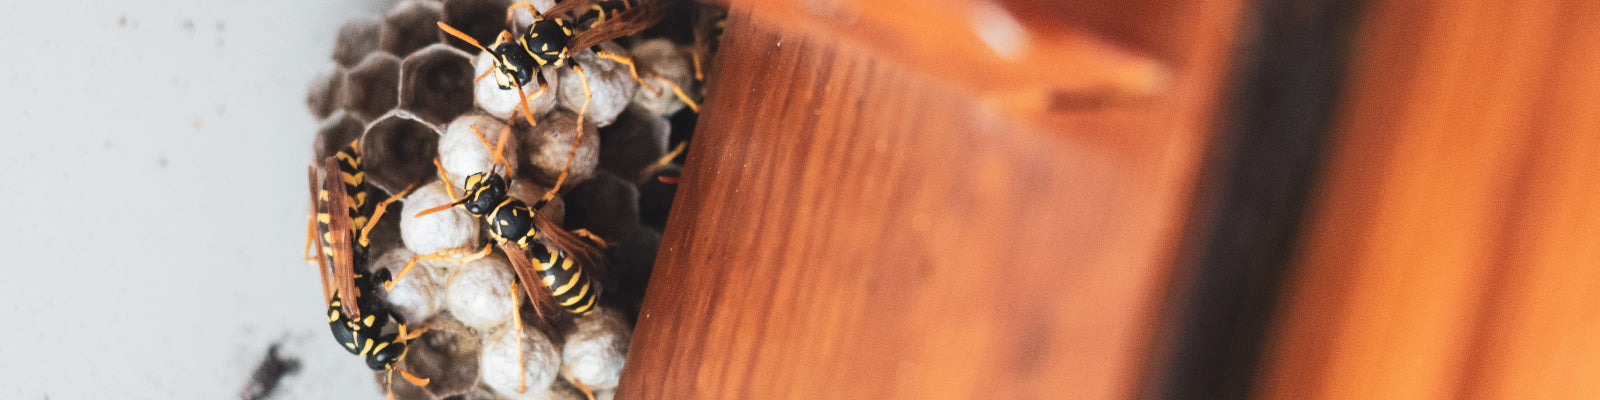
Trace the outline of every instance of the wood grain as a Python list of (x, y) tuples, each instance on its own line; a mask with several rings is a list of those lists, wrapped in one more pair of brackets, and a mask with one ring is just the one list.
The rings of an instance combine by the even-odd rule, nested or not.
[(1128, 2), (1188, 15), (1125, 44), (1133, 51), (1170, 55), (1161, 62), (1174, 73), (1168, 89), (1141, 101), (1086, 105), (1043, 120), (1022, 119), (989, 108), (962, 86), (856, 46), (735, 4), (711, 86), (635, 334), (617, 398), (1101, 398), (1130, 396), (1137, 391), (1176, 245), (1221, 82), (1238, 2)]
[(1303, 248), (1258, 393), (1265, 398), (1600, 398), (1600, 226), (1600, 84), (1594, 74), (1600, 67), (1600, 3), (1589, 1), (1420, 1), (1378, 0), (1371, 4), (1355, 46), (1357, 59), (1337, 128), (1324, 186), (1318, 190)]

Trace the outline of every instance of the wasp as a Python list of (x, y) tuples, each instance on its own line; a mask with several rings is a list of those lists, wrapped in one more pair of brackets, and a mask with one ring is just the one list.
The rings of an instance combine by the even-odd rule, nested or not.
[[(323, 280), (327, 282), (330, 265), (333, 272), (333, 288), (348, 296), (359, 294), (354, 281), (355, 270), (365, 266), (370, 244), (368, 236), (389, 205), (411, 191), (411, 186), (384, 201), (373, 203), (367, 197), (373, 187), (365, 181), (358, 139), (335, 154), (324, 159), (324, 179), (319, 186), (316, 166), (310, 167), (310, 179), (312, 216), (308, 221), (307, 247), (311, 247), (314, 241), (318, 243), (318, 259)], [(358, 319), (363, 316), (360, 308), (353, 305), (345, 305), (344, 312)], [(325, 298), (333, 296), (325, 287)]]
[[(367, 197), (370, 188), (362, 171), (359, 142), (354, 140), (349, 146), (324, 160), (324, 178), (319, 186), (316, 165), (308, 168), (313, 218), (308, 224), (307, 247), (316, 247), (314, 259), (318, 264), (325, 300), (328, 305), (328, 321), (334, 338), (352, 354), (365, 357), (370, 369), (387, 371), (386, 383), (398, 369), (404, 378), (416, 385), (425, 386), (430, 380), (417, 377), (395, 367), (406, 355), (406, 341), (415, 338), (426, 330), (407, 331), (403, 317), (378, 298), (376, 286), (390, 280), (386, 269), (370, 276), (356, 271), (366, 271), (369, 253), (369, 234), (388, 206), (409, 191), (410, 187), (381, 202), (373, 203)], [(394, 320), (398, 333), (382, 334), (390, 319)], [(333, 279), (328, 276), (332, 269)]]
[[(390, 279), (388, 270), (381, 269), (371, 275), (359, 274), (354, 277), (359, 291), (357, 306), (364, 311), (365, 317), (353, 318), (343, 313), (344, 300), (336, 292), (328, 303), (328, 323), (333, 334), (343, 347), (353, 355), (364, 357), (368, 367), (374, 371), (386, 371), (385, 382), (389, 382), (394, 372), (399, 371), (404, 379), (418, 386), (426, 386), (431, 380), (414, 376), (396, 365), (407, 356), (407, 342), (415, 339), (425, 332), (426, 328), (408, 331), (406, 323), (402, 315), (377, 298), (376, 287)], [(398, 332), (383, 334), (384, 329), (391, 318), (394, 322)]]
[[(550, 295), (542, 296), (532, 284), (524, 287), (531, 299), (550, 298), (571, 314), (584, 315), (594, 310), (599, 294), (598, 280), (593, 277), (603, 265), (603, 257), (597, 247), (609, 245), (585, 230), (569, 232), (535, 213), (548, 204), (567, 177), (572, 157), (569, 153), (568, 164), (551, 188), (532, 205), (508, 195), (508, 182), (496, 172), (499, 167), (467, 176), (464, 181), (462, 194), (458, 199), (450, 188), (450, 195), (457, 200), (416, 213), (418, 217), (458, 206), (477, 218), (481, 218), (494, 242), (507, 254), (519, 279), (525, 282), (542, 282)], [(493, 150), (496, 155), (502, 152), (511, 127), (506, 127), (500, 136), (502, 140)], [(574, 153), (581, 145), (581, 134), (573, 148)], [(441, 168), (441, 179), (449, 180)], [(470, 127), (482, 139), (482, 133)]]
[[(633, 78), (647, 89), (654, 90), (639, 74), (637, 66), (630, 57), (591, 48), (601, 43), (637, 32), (657, 23), (663, 15), (664, 7), (656, 3), (631, 0), (607, 0), (595, 3), (573, 23), (562, 16), (589, 4), (592, 0), (568, 0), (557, 4), (542, 14), (538, 13), (529, 2), (520, 1), (507, 8), (508, 21), (517, 9), (526, 8), (534, 17), (533, 22), (523, 30), (523, 34), (515, 36), (504, 30), (490, 46), (484, 47), (477, 40), (441, 21), (437, 23), (441, 30), (492, 55), (493, 66), (487, 74), (493, 74), (500, 89), (508, 90), (515, 89), (521, 97), (521, 108), (530, 125), (535, 123), (527, 104), (527, 96), (521, 88), (536, 81), (539, 88), (532, 96), (536, 97), (546, 92), (547, 84), (538, 69), (545, 66), (561, 67), (569, 64), (579, 74), (584, 86), (585, 100), (579, 111), (578, 124), (581, 128), (584, 114), (592, 95), (582, 67), (569, 59), (580, 51), (592, 50), (598, 57), (627, 65)], [(697, 112), (699, 106), (675, 83), (660, 77), (652, 77), (671, 87), (677, 97)], [(573, 26), (583, 26), (583, 31), (574, 31)]]
[[(417, 217), (459, 206), (487, 225), (491, 238), (507, 256), (517, 277), (511, 287), (511, 293), (519, 293), (517, 281), (523, 282), (522, 291), (534, 304), (535, 311), (542, 318), (552, 317), (558, 307), (573, 315), (586, 315), (596, 309), (601, 288), (595, 275), (603, 268), (603, 257), (598, 248), (610, 245), (584, 230), (569, 232), (535, 213), (549, 203), (568, 175), (574, 154), (569, 153), (567, 164), (550, 190), (531, 206), (509, 195), (507, 182), (496, 171), (504, 160), (502, 156), (506, 139), (510, 136), (509, 125), (500, 134), (500, 141), (493, 149), (496, 161), (489, 171), (472, 174), (465, 178), (462, 197), (457, 198), (444, 168), (438, 168), (440, 179), (446, 182), (446, 191), (453, 201), (415, 213)], [(519, 313), (521, 296), (514, 296), (519, 304), (513, 307), (514, 324), (520, 338), (522, 325)], [(395, 278), (404, 277), (420, 258), (434, 257), (430, 255), (413, 257)], [(486, 255), (490, 248), (486, 245), (484, 250), (465, 259), (475, 259)], [(470, 127), (483, 143), (489, 143), (475, 127)], [(582, 138), (580, 134), (573, 146), (573, 153), (581, 146)], [(525, 392), (525, 386), (519, 386), (518, 393)], [(385, 284), (392, 289), (393, 281)]]

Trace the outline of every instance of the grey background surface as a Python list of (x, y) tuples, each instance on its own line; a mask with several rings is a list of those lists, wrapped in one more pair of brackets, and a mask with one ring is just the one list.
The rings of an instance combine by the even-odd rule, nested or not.
[(361, 360), (339, 350), (328, 334), (315, 268), (302, 263), (307, 199), (305, 175), (315, 123), (303, 105), (306, 87), (316, 72), (327, 67), (334, 36), (343, 20), (384, 10), (388, 1), (111, 1), (11, 2), (0, 18), (0, 48), (5, 54), (0, 85), (0, 113), (5, 125), (0, 149), (0, 255), (4, 273), (0, 291), (0, 398), (37, 399), (173, 398), (186, 399), (236, 398), (271, 342), (283, 342), (285, 355), (301, 359), (301, 371), (285, 380), (277, 398), (381, 398)]

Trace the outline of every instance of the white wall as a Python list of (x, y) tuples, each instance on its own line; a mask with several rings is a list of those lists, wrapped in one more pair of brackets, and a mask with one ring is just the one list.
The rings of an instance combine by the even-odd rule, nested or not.
[(239, 1), (14, 1), (1, 16), (0, 113), (5, 125), (0, 135), (0, 331), (0, 398), (42, 399), (158, 398), (235, 399), (271, 341), (286, 341), (286, 355), (301, 358), (302, 372), (285, 380), (277, 398), (380, 398), (362, 361), (339, 350), (328, 333), (316, 270), (301, 261), (307, 198), (305, 176), (315, 124), (302, 104), (309, 79), (326, 65), (337, 28), (347, 18), (385, 9), (387, 1)]

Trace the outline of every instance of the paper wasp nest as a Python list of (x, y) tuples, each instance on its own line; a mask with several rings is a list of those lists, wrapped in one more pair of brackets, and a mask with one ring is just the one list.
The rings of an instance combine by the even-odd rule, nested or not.
[[(387, 385), (398, 399), (584, 399), (580, 386), (605, 399), (613, 395), (623, 368), (632, 328), (661, 236), (661, 224), (680, 168), (667, 151), (692, 134), (694, 116), (663, 82), (674, 82), (698, 102), (705, 81), (696, 79), (694, 60), (704, 60), (702, 21), (662, 21), (656, 28), (595, 46), (622, 56), (632, 55), (650, 88), (641, 88), (625, 65), (580, 49), (561, 67), (547, 66), (537, 71), (548, 85), (541, 94), (535, 81), (522, 87), (534, 125), (528, 122), (516, 91), (498, 88), (491, 56), (439, 29), (440, 20), (488, 47), (506, 29), (515, 38), (533, 17), (521, 8), (508, 18), (509, 0), (405, 0), (383, 14), (349, 21), (338, 30), (327, 67), (310, 83), (306, 99), (309, 114), (319, 122), (311, 153), (315, 167), (356, 141), (369, 203), (397, 196), (371, 229), (368, 259), (357, 267), (368, 273), (382, 269), (399, 278), (391, 291), (378, 284), (378, 297), (405, 319), (409, 330), (428, 330), (406, 344), (408, 351), (397, 367), (430, 382), (420, 388), (396, 376)], [(541, 317), (521, 290), (511, 291), (516, 276), (507, 257), (528, 257), (493, 246), (480, 258), (462, 260), (493, 243), (482, 219), (457, 206), (419, 217), (414, 214), (461, 198), (467, 175), (491, 170), (506, 178), (508, 195), (533, 205), (566, 169), (567, 180), (538, 215), (567, 230), (587, 229), (613, 245), (604, 250), (608, 272), (598, 280), (600, 309), (581, 317), (565, 313)], [(591, 97), (584, 107), (583, 84), (572, 64), (585, 68)], [(531, 2), (541, 13), (556, 2), (543, 0)], [(544, 282), (517, 282), (547, 291)], [(707, 15), (703, 10), (664, 15)], [(641, 202), (651, 219), (641, 222)], [(325, 350), (343, 352), (333, 340)], [(701, 7), (684, 1), (675, 6)], [(573, 152), (575, 137), (583, 141)]]

